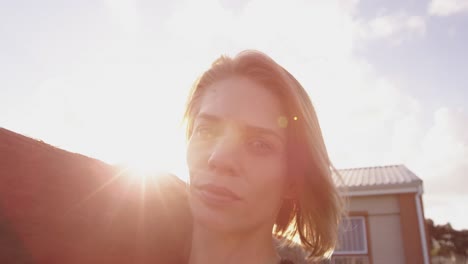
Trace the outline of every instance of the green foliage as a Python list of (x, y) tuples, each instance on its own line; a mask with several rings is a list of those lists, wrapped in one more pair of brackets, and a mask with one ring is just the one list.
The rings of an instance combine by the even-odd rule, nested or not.
[(449, 257), (455, 254), (463, 256), (468, 256), (468, 230), (463, 230), (459, 231), (453, 229), (450, 223), (443, 225), (434, 225), (434, 223), (431, 219), (427, 219), (426, 222), (431, 243), (430, 244), (431, 248), (430, 251), (432, 256), (440, 256)]

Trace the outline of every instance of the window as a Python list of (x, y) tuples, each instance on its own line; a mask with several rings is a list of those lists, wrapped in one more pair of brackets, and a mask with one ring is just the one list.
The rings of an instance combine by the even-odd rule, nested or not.
[(335, 250), (335, 254), (367, 254), (367, 244), (366, 233), (365, 218), (361, 216), (354, 216), (343, 219), (339, 232), (339, 240), (337, 249)]
[(351, 216), (344, 219), (343, 220), (339, 230), (339, 238), (338, 245), (334, 252), (332, 260), (332, 264), (369, 264), (367, 237), (366, 224), (366, 218), (363, 216)]

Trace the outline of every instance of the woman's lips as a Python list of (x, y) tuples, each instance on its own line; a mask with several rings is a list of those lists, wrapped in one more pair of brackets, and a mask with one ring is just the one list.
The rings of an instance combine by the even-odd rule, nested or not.
[(241, 199), (240, 197), (230, 190), (226, 188), (211, 184), (202, 184), (204, 185), (196, 186), (196, 189), (199, 193), (202, 199), (206, 201), (206, 202), (218, 204), (223, 203), (227, 203), (236, 201)]

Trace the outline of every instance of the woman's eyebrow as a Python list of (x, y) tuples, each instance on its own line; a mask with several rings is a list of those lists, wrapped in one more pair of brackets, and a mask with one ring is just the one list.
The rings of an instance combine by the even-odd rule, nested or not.
[[(243, 130), (244, 130), (248, 133), (265, 135), (272, 136), (276, 138), (282, 142), (283, 144), (286, 143), (286, 139), (273, 130), (271, 129), (247, 124), (243, 123), (242, 126)], [(201, 112), (203, 113), (200, 113), (196, 116), (195, 121), (200, 121), (218, 123), (224, 120), (224, 118), (214, 115)]]
[(249, 125), (244, 125), (244, 128), (247, 132), (256, 134), (260, 134), (274, 137), (281, 141), (284, 145), (285, 142), (285, 139), (276, 132), (274, 130), (262, 127), (255, 126)]
[(215, 122), (219, 122), (223, 120), (223, 119), (217, 116), (205, 113), (200, 113), (195, 117), (195, 121), (202, 121)]

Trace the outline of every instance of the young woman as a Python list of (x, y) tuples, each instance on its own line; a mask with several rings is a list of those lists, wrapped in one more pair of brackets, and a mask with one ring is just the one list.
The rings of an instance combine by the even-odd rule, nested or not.
[(231, 263), (290, 263), (280, 257), (274, 241), (278, 237), (290, 240), (297, 237), (312, 259), (321, 259), (332, 251), (336, 244), (338, 226), (343, 208), (343, 203), (332, 179), (333, 168), (328, 156), (314, 108), (305, 90), (291, 74), (266, 55), (256, 51), (244, 51), (233, 58), (223, 57), (217, 59), (195, 84), (189, 97), (186, 112), (188, 147), (187, 157), (190, 179), (188, 200), (193, 217), (193, 225), (188, 264)]

